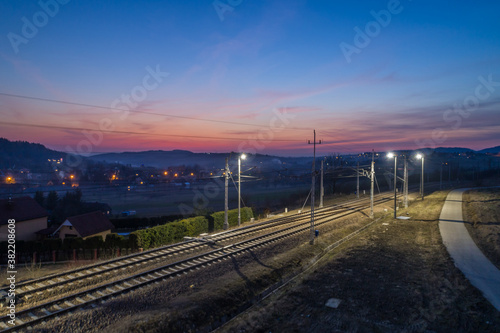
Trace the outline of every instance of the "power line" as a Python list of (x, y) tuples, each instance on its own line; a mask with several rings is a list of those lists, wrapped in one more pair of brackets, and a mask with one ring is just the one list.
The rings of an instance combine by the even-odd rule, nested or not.
[[(155, 133), (135, 132), (129, 131), (107, 130), (103, 130), (99, 129), (98, 131), (105, 133), (120, 134), (125, 134), (142, 135), (151, 136), (172, 137), (185, 138), (200, 139), (219, 140), (242, 141), (247, 140), (242, 138), (226, 137), (213, 137), (203, 136), (185, 135), (173, 134)], [(43, 128), (50, 129), (71, 130), (76, 131), (96, 131), (95, 129), (78, 127), (72, 127), (49, 125), (17, 123), (0, 121), (0, 125), (27, 127)], [(303, 142), (303, 140), (279, 139), (274, 139), (271, 141), (288, 142)]]
[[(58, 100), (45, 98), (35, 97), (23, 95), (12, 94), (0, 92), (0, 95), (5, 96), (47, 102), (70, 105), (86, 107), (109, 110), (115, 110), (143, 114), (174, 118), (208, 122), (228, 124), (234, 125), (247, 126), (258, 127), (262, 129), (263, 125), (249, 123), (245, 123), (226, 121), (210, 119), (175, 115), (169, 114), (165, 114), (147, 111), (132, 109), (125, 109), (109, 107), (102, 106), (89, 104)], [(283, 130), (310, 130), (305, 128), (283, 128)]]

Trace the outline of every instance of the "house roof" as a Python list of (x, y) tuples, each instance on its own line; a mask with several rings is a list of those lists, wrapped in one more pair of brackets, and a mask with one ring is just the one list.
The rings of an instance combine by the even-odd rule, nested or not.
[(40, 235), (44, 235), (48, 236), (54, 234), (57, 229), (57, 226), (52, 226), (38, 231), (34, 233)]
[(9, 219), (14, 219), (17, 223), (30, 220), (49, 216), (48, 215), (48, 212), (42, 207), (32, 198), (28, 196), (24, 197), (0, 200), (0, 225), (4, 225), (7, 224)]
[(101, 211), (94, 212), (76, 216), (68, 217), (63, 224), (67, 224), (68, 222), (74, 227), (81, 237), (85, 237), (105, 231), (112, 229), (114, 229), (114, 225), (110, 221)]

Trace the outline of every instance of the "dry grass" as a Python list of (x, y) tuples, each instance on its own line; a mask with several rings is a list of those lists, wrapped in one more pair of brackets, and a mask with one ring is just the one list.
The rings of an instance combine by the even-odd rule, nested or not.
[(477, 245), (486, 256), (500, 269), (500, 189), (488, 189), (484, 190), (474, 190), (466, 192), (463, 197), (464, 203), (463, 210), (464, 220), (468, 222), (466, 226), (471, 236)]
[[(409, 215), (411, 220), (395, 220), (390, 217), (385, 218), (373, 228), (348, 244), (340, 251), (336, 252), (311, 274), (254, 307), (224, 327), (221, 332), (407, 332), (495, 332), (500, 323), (500, 315), (464, 277), (452, 263), (440, 237), (438, 220), (447, 192), (437, 192), (422, 201), (414, 200), (408, 209), (399, 211), (398, 215)], [(336, 309), (327, 308), (324, 304), (328, 298), (341, 298), (341, 305)]]

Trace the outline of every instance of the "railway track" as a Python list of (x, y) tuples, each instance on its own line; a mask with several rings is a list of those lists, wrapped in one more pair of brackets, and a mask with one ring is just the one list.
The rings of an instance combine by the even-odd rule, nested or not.
[[(259, 229), (280, 226), (280, 230), (274, 231), (245, 240), (149, 270), (81, 291), (74, 292), (70, 295), (45, 302), (16, 312), (16, 323), (14, 327), (8, 325), (9, 316), (0, 317), (0, 328), (2, 332), (13, 331), (28, 327), (57, 316), (90, 306), (95, 307), (98, 303), (152, 283), (156, 283), (188, 272), (238, 255), (301, 233), (309, 231), (309, 216), (305, 214), (288, 216), (246, 227), (213, 235), (210, 239), (213, 242), (236, 237), (237, 233), (256, 232), (255, 228)], [(169, 250), (186, 251), (189, 247), (198, 243), (195, 239), (186, 243), (176, 244), (153, 251), (147, 251), (140, 255), (133, 255), (102, 263), (107, 267), (100, 271), (86, 267), (81, 270), (74, 270), (70, 272), (70, 278), (60, 282), (65, 285), (90, 277), (83, 272), (102, 274), (103, 270), (116, 271), (124, 267), (120, 265), (138, 264), (133, 259), (140, 262), (150, 260), (149, 256), (164, 256)], [(322, 225), (344, 216), (366, 209), (366, 200), (361, 199), (348, 204), (325, 207), (316, 211), (316, 226)], [(44, 284), (40, 279), (29, 283), (39, 285), (31, 290), (26, 283), (21, 285), (26, 291), (21, 290), (20, 296), (32, 295), (55, 287), (58, 282)], [(379, 203), (391, 200), (392, 196), (379, 196), (376, 201)], [(53, 282), (55, 275), (48, 277)], [(145, 260), (143, 254), (147, 255)]]
[[(291, 215), (282, 217), (233, 230), (223, 232), (209, 236), (205, 239), (191, 240), (182, 243), (178, 243), (144, 252), (122, 257), (56, 274), (49, 275), (44, 277), (19, 283), (16, 286), (16, 294), (18, 299), (16, 304), (20, 305), (27, 300), (34, 298), (39, 298), (44, 296), (43, 292), (47, 290), (47, 294), (64, 291), (65, 287), (70, 286), (74, 289), (74, 285), (80, 281), (88, 284), (92, 282), (91, 278), (102, 280), (113, 276), (110, 273), (131, 268), (140, 269), (153, 262), (160, 262), (165, 259), (177, 256), (181, 254), (190, 253), (208, 246), (213, 245), (224, 246), (224, 242), (237, 238), (240, 238), (274, 228), (281, 228), (285, 225), (292, 223), (301, 223), (301, 221), (310, 219), (306, 211), (299, 215)], [(343, 209), (356, 209), (364, 206), (366, 199), (361, 199), (352, 202), (323, 208), (316, 210), (315, 217), (319, 218)], [(7, 290), (3, 289), (3, 294), (7, 294)], [(382, 196), (376, 200), (384, 200)]]

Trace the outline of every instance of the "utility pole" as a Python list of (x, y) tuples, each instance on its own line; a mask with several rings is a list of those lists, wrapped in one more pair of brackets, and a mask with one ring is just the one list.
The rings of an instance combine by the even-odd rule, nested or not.
[(244, 154), (240, 154), (242, 155), (238, 156), (238, 227), (240, 226), (241, 222), (241, 160), (246, 158), (246, 155)]
[(408, 169), (407, 160), (407, 156), (405, 153), (404, 160), (404, 204), (405, 208), (408, 208)]
[(314, 129), (314, 139), (312, 143), (309, 139), (308, 144), (313, 144), (313, 152), (312, 173), (312, 178), (311, 199), (311, 219), (310, 240), (310, 244), (313, 245), (314, 243), (315, 232), (314, 223), (314, 215), (315, 183), (315, 156), (316, 144), (321, 144), (321, 140), (318, 141), (320, 142), (316, 142), (316, 133)]
[(451, 184), (451, 163), (447, 163), (448, 165), (448, 177), (449, 175), (448, 180), (449, 184)]
[(421, 197), (423, 201), (424, 199), (424, 158), (422, 154), (421, 169)]
[(387, 156), (387, 157), (392, 158), (394, 158), (394, 219), (398, 218), (397, 217), (397, 185), (397, 155), (394, 153), (389, 153)]
[(324, 160), (322, 158), (321, 163), (321, 176), (320, 193), (320, 203), (319, 208), (323, 208), (323, 200), (324, 194), (323, 177), (323, 171), (324, 173), (323, 164)]
[(440, 190), (442, 190), (442, 169), (443, 163), (441, 160), (440, 173)]
[(357, 167), (356, 171), (357, 175), (357, 188), (356, 193), (358, 200), (359, 198), (359, 160), (357, 163)]
[(229, 177), (229, 173), (228, 158), (226, 158), (225, 161), (225, 211), (223, 227), (224, 230), (227, 230), (229, 226), (228, 223), (228, 189)]
[(374, 218), (374, 177), (375, 173), (374, 168), (374, 151), (372, 148), (372, 154), (371, 171), (370, 175), (371, 175), (370, 179), (371, 179), (370, 199), (370, 217), (373, 218)]

